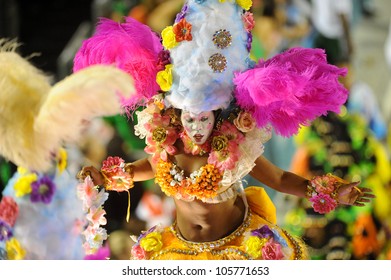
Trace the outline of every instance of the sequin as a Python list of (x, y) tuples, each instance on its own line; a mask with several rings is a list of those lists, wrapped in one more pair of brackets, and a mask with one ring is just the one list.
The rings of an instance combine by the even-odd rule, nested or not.
[(224, 29), (219, 29), (221, 30), (216, 31), (213, 36), (213, 41), (216, 46), (220, 49), (222, 49), (226, 48), (230, 46), (232, 42), (232, 37), (229, 31), (228, 31)]
[(224, 72), (227, 66), (227, 61), (224, 55), (217, 53), (215, 54), (214, 54), (210, 57), (208, 62), (209, 66), (213, 69), (214, 72)]

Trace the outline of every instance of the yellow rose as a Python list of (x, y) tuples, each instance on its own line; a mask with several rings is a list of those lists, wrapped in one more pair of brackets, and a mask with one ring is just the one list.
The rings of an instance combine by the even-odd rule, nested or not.
[(158, 232), (154, 232), (150, 233), (143, 238), (142, 238), (140, 242), (140, 246), (146, 251), (148, 252), (153, 251), (158, 251), (162, 248), (163, 244), (162, 241), (162, 237), (160, 233)]
[(67, 165), (67, 153), (65, 149), (60, 147), (58, 155), (57, 167), (60, 173), (61, 174), (65, 169)]
[(175, 47), (178, 43), (176, 40), (176, 38), (175, 34), (173, 30), (173, 26), (169, 26), (165, 28), (164, 28), (161, 34), (162, 34), (163, 43), (162, 41), (162, 43), (165, 48), (169, 50), (170, 49)]
[(226, 136), (222, 135), (220, 136), (215, 136), (212, 141), (212, 149), (215, 151), (221, 151), (227, 148), (228, 142), (228, 138)]
[(38, 178), (37, 174), (33, 173), (22, 176), (18, 179), (14, 186), (15, 193), (16, 197), (20, 197), (25, 195), (31, 193), (32, 190), (31, 185), (34, 182), (38, 180)]
[(165, 70), (159, 71), (157, 74), (156, 80), (162, 91), (169, 91), (172, 85), (172, 64), (169, 64), (165, 66)]
[(249, 254), (254, 258), (256, 259), (262, 256), (262, 247), (266, 244), (267, 240), (266, 238), (260, 238), (256, 236), (250, 236), (245, 242), (245, 248), (248, 254)]
[(158, 143), (162, 143), (166, 140), (167, 136), (166, 129), (163, 128), (163, 127), (159, 127), (155, 129), (152, 134), (152, 140)]
[(237, 4), (241, 7), (246, 10), (249, 10), (251, 8), (252, 4), (252, 0), (236, 0)]
[(22, 248), (20, 244), (16, 238), (11, 238), (11, 239), (7, 241), (5, 245), (5, 249), (7, 253), (7, 256), (9, 260), (20, 260), (24, 259), (26, 253), (24, 249)]

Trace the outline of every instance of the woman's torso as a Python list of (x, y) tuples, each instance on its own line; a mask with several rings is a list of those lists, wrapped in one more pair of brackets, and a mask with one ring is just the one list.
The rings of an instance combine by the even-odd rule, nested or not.
[[(245, 214), (245, 208), (243, 200), (240, 196), (236, 196), (221, 203), (206, 203), (196, 199), (190, 201), (174, 198), (176, 206), (176, 219), (177, 231), (186, 239), (191, 241), (200, 242), (217, 240), (230, 234), (243, 222)], [(169, 159), (184, 171), (184, 176), (189, 177), (191, 173), (206, 165), (208, 160), (208, 154), (201, 156), (197, 156), (183, 153), (181, 147), (178, 148), (180, 152)], [(156, 165), (152, 167), (156, 170)]]

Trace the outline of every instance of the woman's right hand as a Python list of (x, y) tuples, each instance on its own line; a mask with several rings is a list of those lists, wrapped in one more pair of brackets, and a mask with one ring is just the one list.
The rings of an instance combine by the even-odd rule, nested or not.
[(83, 167), (81, 171), (79, 171), (76, 177), (81, 181), (84, 181), (87, 176), (90, 176), (93, 181), (94, 184), (97, 185), (104, 185), (104, 178), (101, 172), (96, 168), (92, 166), (87, 166), (89, 167)]

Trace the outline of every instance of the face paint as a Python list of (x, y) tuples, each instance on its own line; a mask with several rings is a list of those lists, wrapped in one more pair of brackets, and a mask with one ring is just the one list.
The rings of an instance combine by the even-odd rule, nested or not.
[(212, 111), (204, 112), (199, 114), (195, 114), (185, 111), (183, 111), (181, 115), (181, 120), (184, 128), (186, 132), (194, 143), (198, 145), (204, 144), (211, 134), (214, 126), (215, 119), (214, 115)]

